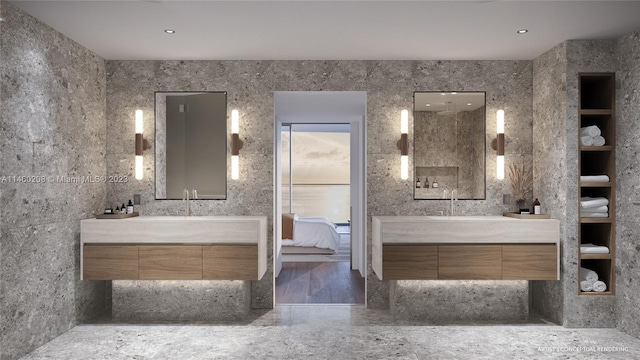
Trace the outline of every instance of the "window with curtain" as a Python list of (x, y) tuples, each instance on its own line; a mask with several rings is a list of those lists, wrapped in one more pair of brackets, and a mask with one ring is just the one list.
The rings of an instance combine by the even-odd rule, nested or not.
[(309, 127), (293, 125), (283, 126), (282, 137), (282, 209), (283, 213), (294, 213), (304, 216), (319, 216), (326, 217), (336, 223), (346, 223), (349, 218), (350, 198), (350, 132), (344, 132), (344, 126), (337, 129), (332, 124), (327, 125), (326, 131), (322, 131), (323, 125), (313, 125), (313, 131), (308, 131)]

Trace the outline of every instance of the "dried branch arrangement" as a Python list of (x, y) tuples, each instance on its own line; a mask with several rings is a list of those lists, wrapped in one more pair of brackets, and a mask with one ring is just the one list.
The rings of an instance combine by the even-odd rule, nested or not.
[(511, 164), (509, 168), (509, 178), (511, 182), (512, 190), (514, 195), (517, 200), (526, 199), (527, 194), (532, 191), (533, 179), (533, 168), (531, 167), (527, 168), (525, 165), (523, 159), (521, 168), (514, 164)]

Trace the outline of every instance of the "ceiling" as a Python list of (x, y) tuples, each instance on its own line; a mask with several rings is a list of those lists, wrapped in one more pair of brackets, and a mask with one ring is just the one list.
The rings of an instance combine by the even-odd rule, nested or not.
[[(640, 27), (640, 1), (404, 1), (400, 0), (382, 1), (187, 1), (183, 0), (113, 1), (41, 1), (15, 0), (10, 2), (108, 60), (328, 60), (531, 60), (563, 41), (573, 39), (605, 39), (616, 38)], [(515, 32), (523, 28), (529, 29), (528, 33), (520, 35)], [(165, 34), (164, 29), (174, 29), (176, 34)]]

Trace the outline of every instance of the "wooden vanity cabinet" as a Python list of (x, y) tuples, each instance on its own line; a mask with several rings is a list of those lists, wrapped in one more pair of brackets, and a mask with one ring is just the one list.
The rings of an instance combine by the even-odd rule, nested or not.
[(138, 279), (138, 246), (94, 245), (84, 247), (84, 259), (83, 278), (86, 280), (109, 280)]
[(383, 280), (558, 280), (558, 249), (556, 244), (440, 244), (384, 244), (382, 258)]
[(438, 264), (438, 279), (447, 280), (482, 280), (501, 279), (501, 250), (502, 246), (498, 245), (439, 245)]
[(192, 245), (175, 245), (173, 246), (139, 246), (139, 280), (202, 280), (202, 275), (203, 260), (202, 253), (202, 246)]
[(259, 280), (259, 254), (258, 245), (117, 245), (85, 244), (83, 248), (83, 280)]
[(385, 245), (383, 255), (383, 279), (388, 280), (433, 280), (438, 279), (438, 245), (406, 245)]

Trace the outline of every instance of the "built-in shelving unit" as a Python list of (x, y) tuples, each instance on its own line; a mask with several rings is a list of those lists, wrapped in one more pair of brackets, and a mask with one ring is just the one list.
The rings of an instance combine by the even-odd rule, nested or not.
[[(616, 221), (615, 186), (616, 181), (615, 164), (615, 77), (614, 73), (579, 73), (579, 131), (578, 135), (579, 147), (579, 176), (598, 175), (606, 175), (610, 178), (608, 182), (584, 182), (579, 179), (579, 219), (578, 238), (580, 244), (591, 244), (608, 247), (609, 254), (585, 254), (578, 247), (579, 263), (578, 276), (580, 281), (581, 273), (580, 266), (598, 272), (599, 280), (606, 282), (607, 290), (603, 292), (588, 292), (582, 291), (579, 284), (578, 289), (580, 295), (615, 295), (615, 225)], [(608, 199), (608, 217), (586, 217), (587, 213), (580, 205), (581, 197), (603, 197)], [(586, 146), (582, 145), (580, 128), (596, 125), (600, 130), (606, 142), (604, 146)]]

